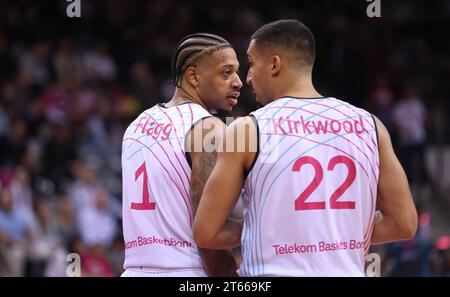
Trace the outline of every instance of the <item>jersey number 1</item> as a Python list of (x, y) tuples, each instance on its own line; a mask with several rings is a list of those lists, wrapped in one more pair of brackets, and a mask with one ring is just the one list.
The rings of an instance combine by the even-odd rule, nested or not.
[(143, 195), (142, 193), (143, 202), (139, 203), (135, 203), (133, 201), (131, 204), (131, 209), (140, 210), (153, 210), (157, 207), (155, 202), (150, 202), (150, 198), (148, 184), (148, 176), (145, 164), (145, 161), (137, 170), (135, 173), (135, 180), (136, 182), (140, 175), (143, 175)]
[[(312, 210), (325, 209), (325, 201), (317, 202), (306, 202), (307, 198), (317, 189), (323, 178), (323, 170), (321, 165), (317, 159), (308, 156), (304, 156), (296, 160), (293, 166), (292, 170), (298, 172), (304, 164), (308, 164), (312, 165), (315, 171), (314, 179), (298, 197), (295, 201), (295, 211), (306, 210)], [(351, 159), (342, 155), (333, 157), (329, 162), (327, 169), (328, 171), (332, 171), (337, 164), (345, 164), (348, 170), (348, 174), (343, 184), (337, 188), (330, 198), (330, 209), (355, 209), (355, 201), (337, 201), (352, 184), (354, 182), (356, 175), (356, 167)]]

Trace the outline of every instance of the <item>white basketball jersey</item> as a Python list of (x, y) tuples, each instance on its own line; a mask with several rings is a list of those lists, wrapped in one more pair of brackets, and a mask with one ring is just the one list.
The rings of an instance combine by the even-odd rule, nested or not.
[(138, 268), (143, 267), (156, 270), (197, 269), (203, 267), (199, 253), (194, 241), (192, 232), (193, 216), (191, 202), (189, 195), (191, 169), (186, 156), (184, 147), (186, 134), (196, 122), (206, 117), (210, 118), (211, 114), (198, 104), (186, 103), (167, 108), (161, 105), (157, 105), (145, 111), (134, 120), (127, 129), (123, 138), (122, 151), (123, 199), (123, 229), (125, 245), (125, 259), (124, 268)]
[(304, 99), (283, 97), (252, 113), (258, 125), (259, 141), (259, 151), (246, 179), (242, 197), (244, 205), (244, 228), (242, 236), (243, 259), (238, 274), (245, 276), (364, 276), (365, 260), (370, 244), (375, 212), (379, 166), (378, 143), (375, 123), (370, 113), (335, 98)]

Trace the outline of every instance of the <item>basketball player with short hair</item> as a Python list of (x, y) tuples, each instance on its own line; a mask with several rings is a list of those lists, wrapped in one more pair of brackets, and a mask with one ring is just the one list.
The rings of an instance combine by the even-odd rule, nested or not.
[(172, 98), (167, 104), (158, 104), (143, 112), (130, 124), (125, 133), (122, 146), (123, 198), (123, 227), (125, 246), (125, 259), (123, 276), (213, 276), (232, 276), (236, 274), (236, 264), (232, 255), (228, 251), (206, 250), (199, 250), (195, 244), (192, 232), (193, 220), (200, 200), (204, 185), (215, 164), (217, 150), (205, 147), (204, 142), (214, 148), (225, 131), (225, 124), (210, 114), (220, 109), (230, 111), (236, 103), (242, 83), (237, 74), (239, 64), (231, 44), (221, 37), (212, 34), (198, 33), (186, 37), (178, 44), (173, 60), (173, 79), (176, 89)]
[[(371, 243), (384, 243), (413, 237), (417, 227), (417, 214), (404, 172), (392, 148), (388, 132), (381, 122), (366, 111), (336, 98), (323, 96), (317, 92), (312, 83), (312, 71), (315, 58), (315, 42), (311, 31), (298, 20), (281, 20), (263, 26), (253, 34), (247, 51), (250, 64), (247, 81), (256, 94), (256, 100), (264, 107), (232, 123), (227, 129), (223, 147), (224, 152), (219, 153), (216, 165), (205, 187), (194, 225), (194, 237), (199, 247), (225, 249), (238, 245), (241, 237), (243, 259), (238, 273), (242, 276), (364, 276), (365, 259)], [(229, 213), (238, 199), (243, 186), (244, 223), (242, 232), (239, 224), (229, 219)], [(243, 153), (235, 150), (240, 137), (245, 137)], [(377, 205), (382, 214), (381, 219), (375, 219)], [(225, 236), (231, 240), (227, 243), (222, 240)]]

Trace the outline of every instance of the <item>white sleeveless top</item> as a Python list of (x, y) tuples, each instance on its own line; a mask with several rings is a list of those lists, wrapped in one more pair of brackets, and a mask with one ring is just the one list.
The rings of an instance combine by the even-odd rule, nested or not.
[(124, 268), (143, 268), (156, 271), (192, 269), (202, 269), (203, 265), (193, 238), (192, 228), (193, 220), (191, 201), (189, 195), (191, 168), (186, 156), (184, 147), (186, 134), (196, 122), (212, 115), (198, 104), (186, 103), (167, 108), (161, 105), (156, 105), (140, 114), (129, 126), (124, 135), (122, 146), (123, 210), (123, 230), (125, 245), (125, 257)]
[(244, 229), (242, 235), (243, 260), (238, 273), (244, 276), (364, 276), (365, 258), (369, 249), (375, 212), (379, 166), (378, 141), (375, 123), (370, 113), (335, 98), (300, 99), (283, 97), (273, 102), (251, 114), (258, 124), (259, 142), (259, 151), (245, 182), (243, 193), (244, 215)]

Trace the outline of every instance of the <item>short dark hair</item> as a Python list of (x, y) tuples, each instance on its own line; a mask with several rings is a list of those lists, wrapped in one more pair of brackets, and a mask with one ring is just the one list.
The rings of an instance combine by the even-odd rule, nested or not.
[(294, 19), (283, 19), (265, 25), (260, 28), (250, 38), (255, 40), (255, 44), (260, 48), (264, 48), (266, 46), (273, 46), (297, 52), (307, 65), (313, 65), (315, 60), (315, 40), (314, 36), (309, 28), (299, 21)]
[(179, 86), (179, 84), (181, 77), (185, 70), (201, 57), (205, 55), (212, 54), (213, 52), (227, 48), (232, 48), (232, 45), (225, 39), (217, 35), (206, 33), (195, 33), (185, 37), (179, 42), (173, 55), (172, 64), (172, 82), (175, 86)]

